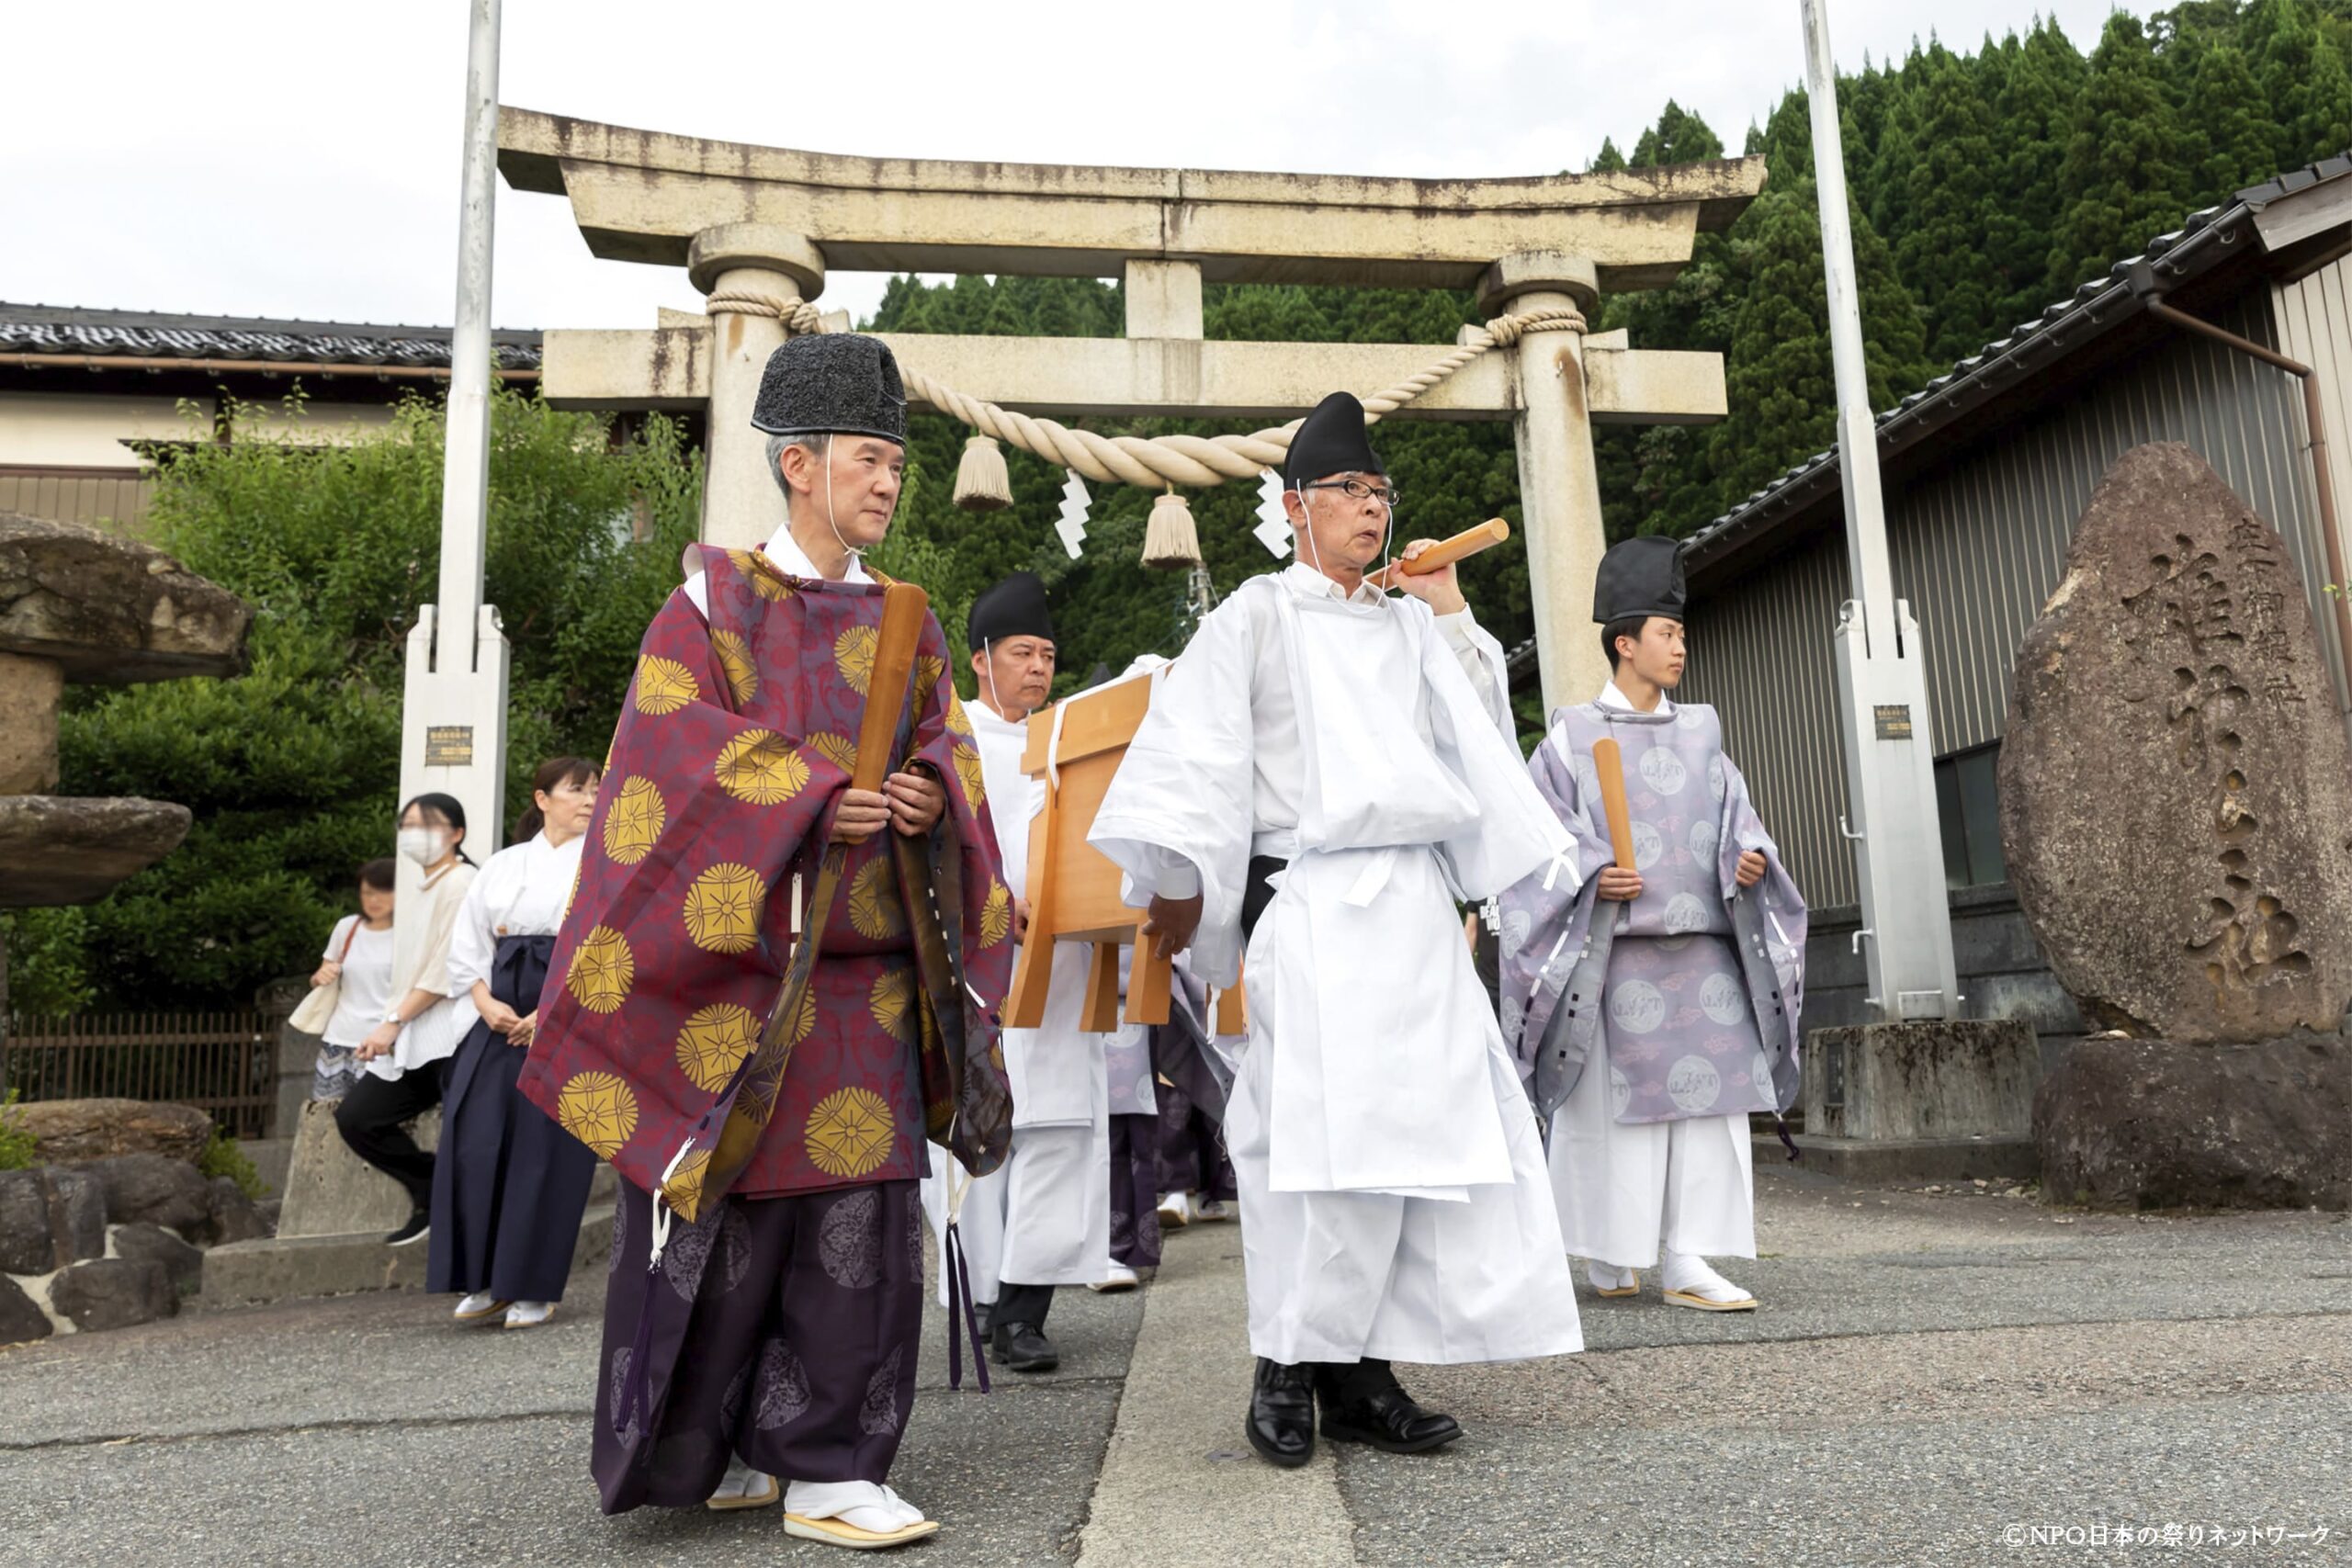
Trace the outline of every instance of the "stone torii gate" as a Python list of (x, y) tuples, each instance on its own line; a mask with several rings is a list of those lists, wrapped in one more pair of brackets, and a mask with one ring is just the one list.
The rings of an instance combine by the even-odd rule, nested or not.
[[(1535, 625), (1547, 707), (1590, 697), (1608, 672), (1588, 619), (1595, 568), (1605, 545), (1590, 428), (1593, 423), (1708, 423), (1726, 412), (1720, 355), (1632, 349), (1621, 333), (1588, 335), (1580, 320), (1604, 292), (1661, 288), (1689, 262), (1697, 232), (1726, 228), (1762, 188), (1761, 157), (1581, 175), (1454, 181), (861, 158), (642, 131), (506, 107), (499, 115), (499, 168), (514, 189), (565, 195), (594, 255), (682, 266), (705, 295), (815, 300), (830, 268), (1125, 278), (1125, 337), (1113, 340), (881, 333), (906, 367), (955, 392), (1035, 416), (1292, 420), (1334, 389), (1367, 396), (1430, 368), (1432, 346), (1204, 341), (1204, 281), (1475, 289), (1482, 314), (1549, 315), (1473, 360), (1389, 417), (1514, 423)], [(542, 393), (559, 406), (708, 411), (705, 541), (741, 547), (764, 540), (782, 518), (780, 492), (762, 473), (762, 438), (748, 423), (762, 367), (787, 326), (721, 300), (708, 317), (665, 310), (653, 331), (550, 331), (545, 340)]]

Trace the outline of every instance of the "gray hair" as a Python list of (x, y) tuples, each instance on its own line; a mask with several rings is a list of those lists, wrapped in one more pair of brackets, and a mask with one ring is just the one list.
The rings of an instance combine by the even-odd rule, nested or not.
[(790, 434), (769, 434), (765, 441), (765, 456), (769, 473), (789, 503), (791, 496), (790, 488), (782, 473), (780, 464), (782, 456), (787, 448), (797, 446), (807, 449), (814, 457), (822, 458), (827, 436), (814, 432)]

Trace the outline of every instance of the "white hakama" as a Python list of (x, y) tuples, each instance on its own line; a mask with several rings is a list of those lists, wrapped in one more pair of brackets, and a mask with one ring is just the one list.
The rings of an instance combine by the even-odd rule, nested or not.
[[(1580, 1331), (1537, 1127), (1464, 943), (1455, 900), (1488, 897), (1557, 854), (1566, 839), (1507, 739), (1498, 649), (1460, 615), (1442, 632), (1419, 603), (1340, 598), (1321, 575), (1295, 565), (1279, 577), (1254, 580), (1218, 608), (1165, 678), (1090, 836), (1129, 874), (1131, 897), (1205, 895), (1194, 963), (1213, 984), (1233, 983), (1247, 861), (1254, 852), (1288, 862), (1250, 940), (1245, 976), (1251, 1021), (1225, 1126), (1240, 1194), (1252, 1351), (1282, 1364), (1384, 1359), (1431, 1363), (1513, 1359), (1581, 1349)], [(1485, 675), (1483, 703), (1463, 667)]]
[(1655, 1267), (1661, 1247), (1693, 1257), (1755, 1258), (1752, 1146), (1746, 1115), (1631, 1123), (1615, 1121), (1605, 1057), (1588, 1067), (1554, 1117), (1548, 1165), (1566, 1254), (1627, 1269)]
[[(921, 1183), (921, 1198), (941, 1247), (940, 1301), (946, 1303), (947, 1275), (944, 1240), (950, 1183), (961, 1190), (957, 1232), (976, 1303), (996, 1303), (1001, 1282), (1017, 1285), (1080, 1285), (1102, 1280), (1110, 1259), (1108, 1091), (1102, 1037), (1080, 1030), (1089, 951), (1083, 944), (1062, 943), (1055, 954), (1045, 1021), (1037, 1030), (1005, 1029), (1001, 1040), (1014, 1104), (1011, 1147), (1005, 1163), (988, 1177), (974, 1180), (944, 1152), (934, 1152), (934, 1172)], [(1015, 897), (1024, 897), (1030, 820), (1043, 802), (1043, 785), (1020, 771), (1027, 728), (1001, 717), (982, 704), (969, 709), (989, 798), (1004, 808), (991, 810), (1006, 883)]]

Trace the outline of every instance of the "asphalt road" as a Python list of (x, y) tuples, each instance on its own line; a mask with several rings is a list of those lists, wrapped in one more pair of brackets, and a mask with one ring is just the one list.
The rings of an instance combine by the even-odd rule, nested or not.
[[(2314, 1213), (2139, 1218), (2057, 1213), (1997, 1191), (1878, 1192), (1759, 1171), (1760, 1259), (1722, 1267), (1765, 1303), (1757, 1314), (1696, 1314), (1657, 1301), (1581, 1302), (1588, 1353), (1517, 1366), (1399, 1369), (1418, 1396), (1459, 1416), (1468, 1436), (1436, 1457), (1329, 1450), (1302, 1472), (1275, 1472), (1249, 1455), (1239, 1432), (1249, 1378), (1236, 1228), (1198, 1227), (1172, 1237), (1160, 1280), (1123, 1298), (1065, 1291), (1054, 1316), (1064, 1365), (1044, 1379), (1002, 1378), (990, 1396), (944, 1388), (944, 1322), (934, 1313), (916, 1414), (892, 1483), (946, 1526), (907, 1559), (922, 1564), (1240, 1564), (2352, 1562), (2352, 1220)], [(0, 1352), (0, 1564), (647, 1564), (829, 1562), (828, 1550), (785, 1539), (775, 1511), (598, 1513), (585, 1466), (602, 1271), (582, 1271), (557, 1323), (530, 1334), (454, 1327), (440, 1299), (398, 1293), (215, 1313)], [(2115, 1527), (2154, 1531), (2149, 1545), (2114, 1546)]]

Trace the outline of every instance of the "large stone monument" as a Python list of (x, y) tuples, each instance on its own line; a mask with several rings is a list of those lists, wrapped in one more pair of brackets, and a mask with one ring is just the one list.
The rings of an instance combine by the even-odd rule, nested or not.
[(2352, 1203), (2352, 1059), (2337, 1032), (2352, 997), (2352, 757), (2301, 582), (2284, 542), (2188, 446), (2159, 443), (2125, 453), (2096, 490), (2070, 546), (2066, 573), (2019, 650), (2000, 773), (2004, 846), (2021, 907), (2061, 982), (2110, 1034), (2083, 1042), (2039, 1091), (2035, 1119), (2046, 1189), (2054, 1199), (2117, 1205)]
[[(59, 705), (67, 682), (114, 684), (240, 671), (252, 612), (241, 600), (155, 549), (91, 527), (0, 513), (0, 908), (91, 903), (178, 845), (192, 819), (186, 807), (140, 798), (59, 797)], [(119, 1101), (40, 1103), (17, 1117), (43, 1165), (0, 1174), (0, 1343), (46, 1336), (60, 1327), (105, 1330), (170, 1314), (191, 1279), (192, 1241), (253, 1235), (260, 1224), (232, 1182), (208, 1183), (191, 1162), (210, 1130), (200, 1111)], [(5, 1057), (7, 1012), (6, 953), (0, 948), (0, 1057)]]
[[(190, 823), (186, 807), (150, 800), (56, 797), (60, 701), (67, 682), (117, 684), (239, 671), (251, 611), (232, 593), (190, 572), (159, 550), (87, 526), (0, 513), (0, 908), (92, 902), (176, 846)], [(0, 1015), (5, 1015), (5, 977), (0, 976)]]

